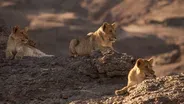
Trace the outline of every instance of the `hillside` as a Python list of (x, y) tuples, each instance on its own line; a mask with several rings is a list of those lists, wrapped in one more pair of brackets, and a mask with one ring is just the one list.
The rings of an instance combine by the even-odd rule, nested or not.
[[(183, 91), (183, 81), (184, 63), (184, 1), (182, 0), (39, 0), (1, 0), (0, 3), (0, 84), (0, 103), (17, 104), (23, 103), (34, 104), (62, 104), (69, 103), (73, 104), (100, 103), (110, 104), (115, 103), (131, 103), (135, 102), (140, 103), (164, 103), (169, 102), (175, 104), (184, 102)], [(104, 54), (98, 53), (89, 57), (82, 57), (74, 58), (68, 57), (68, 46), (71, 39), (83, 36), (90, 32), (96, 31), (101, 25), (105, 21), (110, 23), (114, 22), (118, 22), (117, 36), (118, 40), (114, 43), (114, 48), (121, 53), (108, 52)], [(26, 57), (21, 60), (6, 60), (4, 52), (7, 40), (12, 28), (15, 25), (19, 25), (20, 27), (29, 26), (29, 36), (37, 43), (36, 47), (46, 53), (56, 55), (52, 58), (36, 58)], [(158, 78), (147, 80), (139, 84), (137, 88), (131, 91), (130, 95), (115, 96), (113, 91), (126, 85), (128, 72), (135, 62), (138, 57), (147, 58), (153, 57), (155, 61), (153, 68), (155, 71)], [(99, 59), (104, 56), (106, 63), (102, 63)]]

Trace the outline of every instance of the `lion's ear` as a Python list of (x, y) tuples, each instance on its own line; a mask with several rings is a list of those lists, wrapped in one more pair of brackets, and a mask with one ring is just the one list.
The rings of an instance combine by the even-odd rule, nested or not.
[(114, 29), (116, 29), (118, 25), (115, 21), (114, 23), (110, 24), (112, 25)]
[(136, 62), (137, 67), (138, 67), (144, 63), (144, 60), (141, 58), (139, 58)]
[(106, 22), (104, 22), (102, 26), (102, 27), (103, 30), (104, 32), (107, 27), (108, 23)]
[(151, 65), (152, 65), (154, 60), (152, 59), (154, 58), (151, 58), (148, 60)]
[(29, 28), (27, 27), (25, 27), (24, 30), (26, 32), (28, 32)]
[(14, 26), (13, 29), (13, 33), (15, 33), (20, 29), (19, 26)]

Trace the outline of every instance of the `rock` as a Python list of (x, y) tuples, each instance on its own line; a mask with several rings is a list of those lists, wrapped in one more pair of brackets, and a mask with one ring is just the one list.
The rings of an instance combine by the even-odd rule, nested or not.
[(109, 51), (103, 52), (100, 56), (98, 53), (97, 57), (95, 54), (95, 57), (78, 57), (71, 60), (70, 61), (69, 68), (70, 66), (73, 70), (77, 70), (83, 74), (87, 75), (91, 77), (95, 78), (99, 77), (99, 74), (106, 74), (104, 75), (108, 77), (123, 76), (127, 76), (127, 75), (129, 71), (133, 66), (135, 63), (135, 59), (131, 56), (128, 55), (124, 53), (117, 53), (111, 50)]
[[(39, 58), (29, 57), (25, 57), (21, 60), (6, 60), (4, 55), (1, 57), (0, 62), (1, 69), (0, 72), (0, 80), (1, 84), (0, 89), (0, 98), (2, 99), (2, 103), (8, 103), (12, 102), (17, 103), (43, 103), (51, 103), (55, 102), (59, 103), (65, 103), (69, 102), (73, 100), (82, 99), (93, 97), (100, 97), (104, 95), (108, 95), (113, 93), (113, 91), (117, 86), (118, 81), (121, 82), (121, 85), (127, 83), (126, 81), (129, 70), (134, 66), (135, 60), (133, 57), (128, 55), (124, 53), (118, 53), (111, 51), (101, 53), (94, 56), (90, 56), (78, 57), (74, 58), (58, 56), (59, 57), (47, 57)], [(103, 63), (98, 60), (102, 58), (102, 56), (105, 63)], [(116, 83), (113, 86), (112, 83)]]
[(164, 104), (169, 102), (169, 104), (175, 104), (184, 103), (184, 94), (183, 90), (184, 84), (184, 73), (181, 73), (181, 74), (169, 76), (166, 76), (155, 79), (150, 79), (146, 80), (139, 84), (138, 84), (136, 88), (130, 91), (129, 95), (123, 96), (109, 96), (103, 97), (96, 99), (84, 100), (74, 101), (69, 104), (99, 104), (97, 103), (104, 104), (131, 104), (135, 103), (138, 104), (157, 103), (161, 104), (160, 103)]

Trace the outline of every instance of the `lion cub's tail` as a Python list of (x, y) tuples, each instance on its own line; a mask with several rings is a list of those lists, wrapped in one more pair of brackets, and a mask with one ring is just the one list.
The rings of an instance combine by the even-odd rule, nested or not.
[(126, 93), (129, 87), (130, 86), (125, 86), (125, 87), (119, 90), (117, 90), (115, 91), (115, 95), (121, 95)]
[(69, 50), (71, 56), (72, 54), (72, 56), (76, 54), (77, 54), (75, 47), (79, 44), (79, 40), (77, 39), (73, 39), (70, 41)]

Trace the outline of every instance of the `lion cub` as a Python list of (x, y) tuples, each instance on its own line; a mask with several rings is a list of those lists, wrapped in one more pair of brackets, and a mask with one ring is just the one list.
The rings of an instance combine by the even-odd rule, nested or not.
[(6, 58), (9, 59), (20, 59), (24, 56), (40, 57), (47, 56), (54, 56), (52, 55), (48, 55), (35, 48), (36, 43), (34, 41), (30, 40), (27, 33), (28, 29), (27, 27), (23, 29), (20, 29), (19, 26), (15, 26), (12, 31), (10, 35), (9, 36), (7, 44), (6, 53)]
[(113, 50), (114, 50), (112, 45), (116, 40), (116, 36), (115, 32), (117, 25), (116, 23), (110, 24), (106, 22), (97, 30), (98, 31), (88, 33), (87, 36), (84, 37), (79, 39), (73, 39), (70, 41), (69, 50), (71, 56), (76, 56), (74, 57), (79, 56), (88, 55), (95, 50), (98, 50), (103, 51), (108, 48), (112, 49)]
[(135, 66), (131, 69), (128, 75), (128, 82), (127, 86), (119, 90), (116, 90), (115, 93), (117, 95), (123, 94), (127, 92), (128, 91), (129, 91), (133, 88), (134, 88), (133, 86), (140, 83), (147, 78), (156, 78), (155, 73), (152, 69), (152, 67), (153, 59), (151, 58), (148, 60), (139, 58), (136, 62)]

